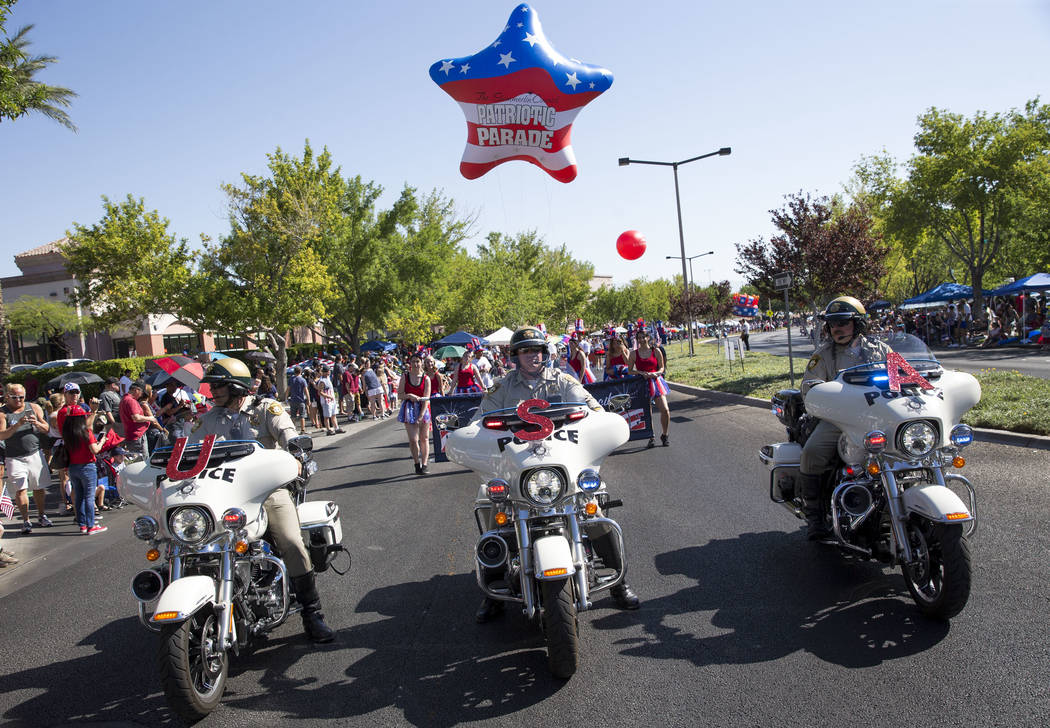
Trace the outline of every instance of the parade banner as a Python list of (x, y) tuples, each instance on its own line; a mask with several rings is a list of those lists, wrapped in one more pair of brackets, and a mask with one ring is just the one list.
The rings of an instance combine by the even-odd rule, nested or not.
[[(630, 441), (653, 438), (653, 429), (649, 390), (646, 380), (638, 375), (621, 379), (606, 381), (585, 385), (585, 389), (604, 407), (608, 409), (611, 398), (618, 394), (629, 394), (630, 400), (627, 411), (622, 415), (630, 427)], [(482, 398), (481, 394), (470, 394), (431, 398), (430, 405), (432, 420), (432, 449), (434, 462), (445, 462), (449, 459), (444, 455), (444, 441), (450, 431), (441, 428), (437, 420), (438, 415), (454, 414), (459, 428), (465, 426), (474, 418)]]

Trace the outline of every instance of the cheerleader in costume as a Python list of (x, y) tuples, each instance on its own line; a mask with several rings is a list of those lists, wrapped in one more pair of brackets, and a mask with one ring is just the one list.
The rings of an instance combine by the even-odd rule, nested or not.
[(604, 381), (621, 379), (629, 375), (629, 357), (626, 345), (622, 339), (618, 335), (614, 335), (609, 340), (606, 350), (606, 355), (604, 365)]
[(481, 379), (480, 373), (472, 361), (473, 357), (472, 351), (468, 350), (462, 356), (450, 376), (451, 380), (456, 384), (452, 394), (463, 394), (484, 393), (480, 383)]
[(408, 370), (400, 379), (398, 386), (398, 397), (402, 400), (397, 419), (405, 425), (416, 474), (427, 474), (427, 467), (431, 416), (429, 405), (431, 390), (431, 379), (424, 373), (422, 359), (417, 352), (409, 357)]
[[(638, 348), (630, 354), (629, 366), (631, 374), (638, 374), (647, 379), (652, 403), (656, 404), (660, 414), (662, 432), (661, 437), (661, 442), (664, 447), (669, 445), (668, 433), (669, 421), (669, 411), (667, 401), (667, 395), (670, 389), (662, 375), (665, 370), (664, 359), (660, 350), (650, 345), (649, 334), (643, 328), (637, 332)], [(655, 445), (654, 438), (649, 439), (648, 448)]]
[(595, 383), (596, 379), (591, 369), (586, 356), (580, 347), (578, 339), (574, 337), (569, 340), (569, 348), (568, 363), (577, 378), (583, 385)]

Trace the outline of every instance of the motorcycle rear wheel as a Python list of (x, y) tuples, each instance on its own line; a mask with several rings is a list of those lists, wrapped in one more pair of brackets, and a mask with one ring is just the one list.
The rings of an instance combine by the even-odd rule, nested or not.
[(579, 655), (578, 621), (572, 583), (567, 577), (566, 579), (541, 581), (541, 594), (543, 605), (543, 627), (547, 644), (549, 669), (554, 676), (564, 679), (570, 678), (577, 671)]
[(220, 704), (228, 672), (228, 654), (223, 650), (215, 650), (215, 644), (218, 638), (218, 622), (210, 610), (206, 608), (197, 612), (193, 617), (179, 624), (165, 626), (161, 633), (161, 643), (158, 658), (160, 676), (169, 706), (187, 721), (192, 723), (204, 718)]
[(971, 587), (972, 569), (968, 543), (964, 537), (962, 524), (948, 525), (931, 522), (925, 519), (914, 519), (908, 526), (908, 534), (917, 562), (912, 566), (904, 565), (902, 569), (909, 592), (923, 614), (936, 619), (947, 620), (959, 614), (967, 603)]

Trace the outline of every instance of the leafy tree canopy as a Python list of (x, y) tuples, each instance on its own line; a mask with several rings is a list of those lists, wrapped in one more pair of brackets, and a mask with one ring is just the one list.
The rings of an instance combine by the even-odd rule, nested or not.
[(0, 0), (0, 124), (6, 119), (15, 120), (32, 112), (40, 113), (74, 131), (76, 127), (64, 109), (69, 107), (76, 93), (64, 87), (53, 86), (34, 80), (35, 75), (58, 60), (55, 56), (32, 56), (28, 50), (30, 43), (28, 35), (34, 26), (28, 25), (21, 28), (13, 36), (9, 37), (4, 26), (15, 0)]
[(7, 311), (11, 329), (14, 333), (31, 335), (44, 340), (66, 356), (70, 356), (70, 348), (64, 339), (66, 333), (91, 330), (96, 326), (89, 316), (78, 316), (75, 307), (65, 302), (34, 296), (23, 296), (8, 306)]

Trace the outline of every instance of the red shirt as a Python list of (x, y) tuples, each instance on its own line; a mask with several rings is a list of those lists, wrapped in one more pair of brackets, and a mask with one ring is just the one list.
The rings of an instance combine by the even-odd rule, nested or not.
[(130, 393), (125, 395), (121, 400), (119, 408), (119, 414), (125, 433), (125, 439), (129, 441), (139, 440), (149, 427), (151, 423), (146, 421), (138, 422), (132, 419), (132, 416), (136, 414), (141, 415), (145, 414), (139, 402)]
[(66, 445), (69, 452), (70, 464), (88, 464), (96, 461), (96, 457), (89, 447), (89, 443), (95, 443), (96, 441), (92, 432), (88, 429), (88, 440), (80, 442), (78, 447), (72, 447), (67, 441)]

